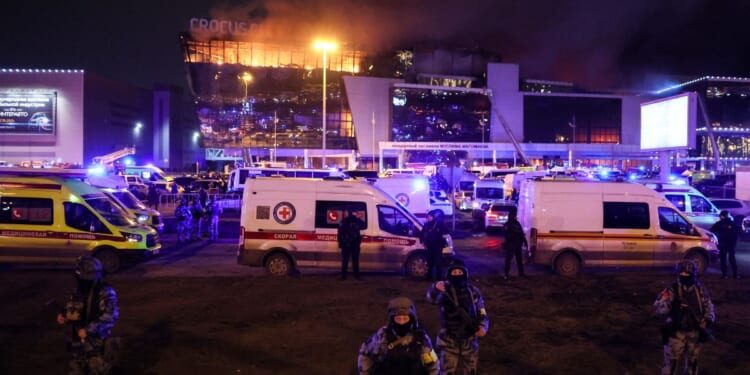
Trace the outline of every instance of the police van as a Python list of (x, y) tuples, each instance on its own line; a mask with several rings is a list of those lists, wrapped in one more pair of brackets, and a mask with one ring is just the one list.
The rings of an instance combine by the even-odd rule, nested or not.
[[(337, 229), (344, 211), (351, 209), (364, 221), (360, 258), (360, 270), (401, 271), (411, 278), (423, 278), (428, 274), (427, 254), (419, 239), (423, 224), (411, 212), (385, 192), (365, 181), (348, 179), (332, 179), (259, 177), (247, 180), (244, 188), (240, 222), (241, 228), (238, 255), (238, 264), (265, 267), (272, 275), (288, 275), (299, 267), (341, 267), (341, 255), (337, 239)], [(449, 257), (453, 252), (451, 238), (447, 236), (447, 245), (444, 254)]]
[(655, 190), (667, 199), (696, 225), (709, 230), (719, 219), (720, 210), (708, 199), (699, 191), (693, 187), (686, 185), (679, 185), (675, 184), (647, 182), (645, 186)]
[(125, 257), (143, 258), (158, 254), (161, 248), (157, 232), (152, 228), (138, 224), (99, 190), (77, 179), (55, 176), (2, 173), (0, 177), (0, 263), (67, 263), (79, 256), (87, 254), (95, 256), (102, 262), (105, 272), (111, 273), (117, 271)]
[(130, 191), (126, 187), (128, 186), (122, 176), (93, 177), (89, 176), (86, 180), (87, 183), (98, 188), (118, 205), (127, 213), (140, 224), (144, 224), (152, 227), (161, 233), (164, 229), (165, 225), (160, 212), (147, 206), (141, 201)]
[(711, 233), (695, 225), (670, 202), (657, 192), (641, 184), (624, 182), (566, 181), (546, 180), (527, 180), (522, 183), (518, 204), (518, 218), (528, 239), (530, 256), (534, 263), (552, 267), (562, 276), (576, 276), (582, 267), (627, 266), (672, 266), (682, 259), (693, 259), (698, 265), (702, 273), (717, 257), (716, 237)]

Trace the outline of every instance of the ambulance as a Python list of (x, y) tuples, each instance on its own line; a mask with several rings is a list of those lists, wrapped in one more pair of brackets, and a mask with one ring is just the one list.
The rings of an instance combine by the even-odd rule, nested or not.
[(164, 221), (160, 212), (147, 206), (135, 196), (132, 192), (128, 190), (126, 180), (121, 176), (115, 176), (95, 177), (89, 176), (85, 181), (89, 184), (100, 189), (106, 195), (116, 203), (127, 213), (140, 224), (144, 224), (152, 227), (159, 232), (163, 232), (165, 225)]
[(106, 273), (118, 272), (125, 258), (146, 258), (158, 254), (161, 248), (157, 232), (152, 228), (138, 224), (129, 218), (126, 213), (99, 190), (75, 178), (38, 175), (31, 173), (13, 175), (9, 170), (0, 174), (0, 263), (72, 263), (80, 255), (93, 255), (101, 261)]
[[(361, 238), (360, 269), (364, 271), (403, 271), (409, 278), (419, 279), (424, 278), (428, 272), (426, 251), (419, 238), (422, 227), (420, 220), (401, 204), (385, 192), (365, 181), (360, 180), (335, 178), (319, 179), (309, 178), (258, 177), (246, 180), (241, 211), (241, 230), (237, 258), (238, 264), (265, 267), (272, 275), (289, 275), (299, 267), (324, 267), (337, 269), (341, 267), (341, 254), (337, 240), (337, 229), (344, 211), (351, 209), (366, 223)], [(447, 245), (443, 252), (446, 259), (453, 255), (452, 239), (446, 235)]]
[(522, 183), (518, 204), (518, 218), (527, 237), (531, 259), (534, 263), (551, 267), (563, 276), (576, 276), (582, 267), (673, 266), (681, 259), (692, 259), (698, 264), (701, 274), (716, 260), (718, 253), (716, 236), (694, 224), (669, 201), (656, 191), (638, 183), (616, 182), (541, 180), (527, 180)]

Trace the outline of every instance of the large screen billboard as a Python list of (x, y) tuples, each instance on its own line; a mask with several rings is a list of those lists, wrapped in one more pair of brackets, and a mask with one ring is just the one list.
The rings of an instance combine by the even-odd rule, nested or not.
[(680, 150), (695, 148), (695, 136), (697, 109), (697, 97), (695, 93), (686, 93), (641, 104), (641, 128), (640, 147), (642, 151), (657, 151)]
[(0, 135), (54, 135), (56, 128), (56, 104), (57, 96), (55, 92), (17, 91), (0, 91)]

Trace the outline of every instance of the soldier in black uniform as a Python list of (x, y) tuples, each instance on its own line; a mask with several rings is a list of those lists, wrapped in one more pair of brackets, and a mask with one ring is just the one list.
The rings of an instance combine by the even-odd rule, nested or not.
[(718, 247), (720, 251), (720, 263), (723, 279), (727, 279), (727, 256), (732, 269), (734, 278), (739, 279), (740, 277), (737, 270), (737, 265), (735, 255), (735, 249), (738, 239), (739, 229), (737, 225), (729, 216), (729, 212), (723, 209), (720, 213), (720, 220), (713, 225), (709, 230), (718, 237)]
[(337, 232), (337, 241), (342, 254), (341, 277), (342, 280), (347, 278), (347, 272), (350, 256), (352, 260), (352, 269), (355, 279), (360, 279), (359, 270), (359, 259), (361, 240), (361, 230), (365, 228), (365, 223), (356, 215), (354, 208), (348, 208), (344, 211), (346, 215), (339, 224)]
[(114, 346), (110, 338), (111, 331), (118, 318), (119, 313), (117, 296), (113, 288), (102, 280), (102, 266), (98, 259), (91, 256), (83, 256), (78, 259), (75, 272), (77, 283), (77, 288), (66, 304), (64, 310), (57, 315), (57, 322), (62, 325), (67, 324), (70, 328), (70, 334), (68, 338), (68, 347), (73, 357), (70, 363), (71, 374), (108, 374), (112, 366)]

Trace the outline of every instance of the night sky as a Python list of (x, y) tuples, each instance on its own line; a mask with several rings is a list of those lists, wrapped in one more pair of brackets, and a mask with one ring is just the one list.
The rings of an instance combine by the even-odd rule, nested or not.
[(82, 69), (147, 87), (159, 82), (186, 86), (178, 33), (188, 30), (190, 18), (212, 18), (257, 22), (259, 35), (284, 41), (305, 43), (317, 36), (327, 35), (342, 40), (342, 36), (370, 51), (387, 51), (420, 43), (439, 43), (447, 46), (478, 47), (502, 56), (503, 62), (519, 63), (523, 78), (569, 81), (593, 89), (622, 88), (658, 88), (670, 82), (664, 76), (676, 76), (671, 82), (708, 75), (750, 76), (750, 35), (746, 20), (750, 14), (750, 1), (698, 0), (667, 1), (653, 0), (604, 0), (578, 1), (556, 0), (316, 0), (216, 1), (182, 0), (178, 2), (153, 0), (103, 1), (61, 1), (5, 0), (0, 7), (0, 68), (53, 68)]

